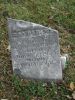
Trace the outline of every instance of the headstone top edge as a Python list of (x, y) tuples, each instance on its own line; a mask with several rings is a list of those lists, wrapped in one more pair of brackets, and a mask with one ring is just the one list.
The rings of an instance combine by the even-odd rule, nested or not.
[[(8, 26), (12, 21), (15, 22), (25, 22), (23, 23), (27, 22), (25, 23), (30, 24), (34, 27), (40, 27), (45, 29), (49, 29), (49, 30), (54, 32), (54, 33), (58, 34), (58, 31), (50, 27), (43, 26), (43, 25), (32, 22), (21, 20), (9, 18), (7, 18)], [(24, 26), (24, 28), (25, 28), (25, 27)]]

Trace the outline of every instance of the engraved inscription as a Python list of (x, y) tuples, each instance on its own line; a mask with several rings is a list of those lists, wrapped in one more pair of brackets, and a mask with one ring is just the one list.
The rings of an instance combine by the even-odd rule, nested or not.
[[(41, 30), (41, 33), (38, 29), (38, 31), (36, 30), (33, 32), (32, 30), (30, 35), (30, 30), (28, 33), (28, 31), (25, 33), (24, 31), (23, 34), (18, 33), (20, 34), (20, 38), (17, 31), (17, 34), (13, 36), (13, 38), (17, 38), (13, 41), (12, 47), (13, 45), (13, 48), (16, 48), (18, 53), (17, 53), (14, 55), (16, 59), (20, 59), (20, 61), (24, 63), (20, 63), (22, 64), (20, 65), (23, 66), (27, 66), (25, 67), (30, 66), (37, 66), (37, 62), (42, 63), (40, 62), (44, 63), (42, 62), (47, 62), (48, 58), (47, 55), (48, 57), (48, 52), (50, 48), (50, 38), (48, 38), (49, 36), (49, 34), (44, 32), (46, 32), (46, 30)], [(25, 34), (25, 35), (23, 38), (24, 32)], [(22, 59), (24, 59), (24, 61), (23, 61)], [(26, 62), (25, 64), (24, 62), (25, 61)], [(34, 33), (36, 34), (33, 34)]]

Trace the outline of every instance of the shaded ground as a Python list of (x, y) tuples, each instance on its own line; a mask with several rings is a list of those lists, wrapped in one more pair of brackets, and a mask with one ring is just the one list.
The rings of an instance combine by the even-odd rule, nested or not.
[[(75, 87), (74, 85), (73, 87), (75, 80), (75, 0), (36, 0), (38, 1), (32, 0), (8, 0), (4, 1), (0, 0), (0, 99), (5, 98), (6, 98), (9, 100), (72, 100), (75, 98), (71, 95), (74, 93)], [(68, 61), (66, 66), (69, 67), (65, 69), (63, 73), (63, 82), (58, 84), (51, 82), (53, 83), (48, 83), (32, 81), (23, 80), (18, 78), (12, 74), (12, 69), (10, 57), (10, 53), (7, 48), (8, 46), (7, 21), (7, 17), (26, 20), (41, 24), (43, 25), (57, 29), (59, 32), (59, 36), (60, 44), (61, 54), (66, 53), (68, 53), (70, 58), (70, 61)], [(70, 84), (73, 82), (72, 86), (73, 88), (73, 90), (70, 86)]]

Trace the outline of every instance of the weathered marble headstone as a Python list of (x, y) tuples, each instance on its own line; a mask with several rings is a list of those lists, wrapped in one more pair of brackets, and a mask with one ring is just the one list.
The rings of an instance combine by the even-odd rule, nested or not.
[(48, 28), (44, 26), (37, 24), (25, 21), (19, 20), (17, 20), (9, 18), (8, 21), (9, 37), (11, 47), (11, 51), (12, 63), (14, 73), (20, 75), (18, 76), (22, 76), (24, 78), (34, 79), (49, 80), (61, 80), (62, 78), (62, 70), (60, 58), (60, 51), (58, 37), (58, 32), (50, 28)]

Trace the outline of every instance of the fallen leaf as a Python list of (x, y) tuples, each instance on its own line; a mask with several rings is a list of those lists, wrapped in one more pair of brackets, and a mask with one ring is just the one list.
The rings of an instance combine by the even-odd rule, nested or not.
[(75, 88), (75, 86), (73, 82), (71, 82), (70, 85), (70, 89), (73, 91)]
[(70, 100), (72, 99), (72, 97), (68, 95), (66, 97)]
[(72, 94), (73, 99), (75, 100), (75, 90)]
[(9, 100), (7, 99), (0, 99), (3, 100)]

